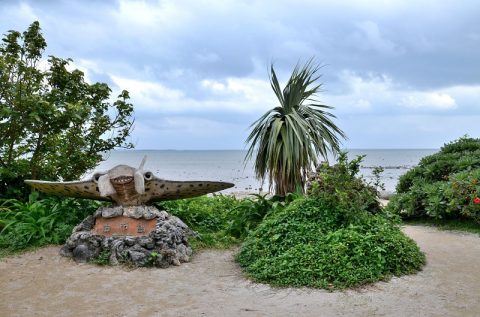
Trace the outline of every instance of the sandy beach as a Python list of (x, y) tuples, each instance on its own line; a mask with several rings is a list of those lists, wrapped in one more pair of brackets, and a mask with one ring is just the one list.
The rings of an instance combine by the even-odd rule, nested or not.
[(354, 290), (330, 292), (311, 289), (276, 289), (265, 285), (253, 283), (246, 279), (233, 259), (234, 250), (208, 250), (197, 253), (192, 262), (165, 269), (139, 269), (131, 270), (120, 267), (102, 267), (89, 264), (79, 264), (58, 255), (59, 246), (51, 246), (0, 261), (0, 316), (261, 316), (479, 316), (480, 309), (480, 236), (471, 234), (442, 231), (429, 227), (417, 226), (405, 226), (404, 231), (415, 240), (426, 254), (428, 263), (420, 273), (370, 285)]

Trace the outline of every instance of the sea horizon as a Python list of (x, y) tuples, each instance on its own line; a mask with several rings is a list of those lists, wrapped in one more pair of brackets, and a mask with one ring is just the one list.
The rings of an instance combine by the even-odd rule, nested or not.
[[(200, 180), (223, 181), (234, 183), (235, 186), (222, 192), (227, 193), (249, 192), (254, 193), (268, 191), (268, 184), (262, 182), (256, 178), (254, 171), (254, 158), (245, 161), (246, 149), (226, 150), (213, 149), (209, 150), (181, 149), (147, 149), (117, 149), (104, 154), (104, 158), (96, 168), (85, 174), (84, 178), (90, 177), (94, 172), (107, 170), (117, 165), (124, 164), (132, 166), (138, 166), (145, 155), (147, 156), (145, 168), (161, 178), (175, 180)], [(381, 167), (385, 170), (381, 175), (381, 182), (385, 184), (385, 192), (390, 193), (394, 192), (399, 177), (417, 164), (423, 156), (432, 154), (439, 149), (373, 149), (355, 149), (345, 149), (350, 160), (360, 155), (365, 155), (360, 167), (360, 175), (364, 177), (367, 182), (373, 181), (373, 168)], [(328, 161), (333, 162), (334, 158), (329, 156)]]
[[(134, 148), (130, 149), (118, 148), (111, 151), (248, 151), (248, 149), (148, 149)], [(343, 149), (340, 151), (361, 150), (415, 150), (440, 150), (440, 148), (345, 148), (347, 149)]]

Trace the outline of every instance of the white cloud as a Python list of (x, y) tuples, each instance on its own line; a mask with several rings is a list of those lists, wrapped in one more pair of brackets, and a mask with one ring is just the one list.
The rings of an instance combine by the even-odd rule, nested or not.
[(147, 111), (161, 111), (165, 109), (174, 110), (179, 110), (177, 109), (172, 109), (172, 103), (179, 103), (184, 97), (184, 93), (179, 90), (169, 88), (157, 82), (146, 81), (131, 79), (113, 75), (110, 75), (112, 81), (121, 89), (129, 90), (130, 96), (136, 107), (140, 108)]
[(100, 69), (95, 61), (86, 59), (78, 59), (80, 60), (73, 61), (68, 64), (67, 69), (68, 71), (72, 71), (76, 69), (81, 70), (84, 74), (84, 78), (86, 82), (93, 83), (92, 76), (91, 76), (94, 71), (98, 69)]
[(201, 83), (202, 87), (209, 89), (213, 92), (216, 93), (221, 93), (225, 91), (226, 90), (226, 86), (222, 83), (217, 81), (205, 79), (206, 80), (202, 80)]
[[(435, 91), (427, 91), (404, 86), (397, 83), (391, 78), (384, 74), (369, 74), (365, 76), (361, 76), (349, 70), (344, 70), (339, 77), (344, 86), (348, 87), (347, 91), (340, 94), (325, 95), (325, 99), (329, 102), (328, 104), (337, 107), (340, 113), (385, 112), (395, 113), (404, 111), (408, 109), (409, 112), (414, 111), (423, 113), (427, 111), (431, 113), (435, 113), (454, 110), (461, 106), (466, 107), (472, 104), (476, 98), (480, 98), (480, 86), (459, 86), (446, 88)], [(457, 99), (462, 100), (462, 104), (458, 104)]]
[(361, 109), (370, 110), (372, 107), (372, 105), (370, 101), (365, 99), (359, 99), (354, 102), (354, 106), (359, 109)]
[(401, 98), (400, 105), (405, 106), (411, 108), (429, 108), (433, 109), (446, 110), (455, 109), (457, 106), (455, 99), (450, 96), (449, 94), (436, 92), (417, 92), (409, 94)]
[(246, 78), (228, 78), (222, 82), (209, 79), (200, 80), (199, 86), (207, 93), (207, 98), (195, 99), (186, 95), (182, 90), (170, 88), (158, 82), (132, 79), (111, 75), (113, 82), (121, 89), (129, 90), (132, 101), (137, 109), (148, 111), (167, 113), (179, 113), (195, 111), (197, 112), (221, 110), (221, 111), (245, 113), (254, 113), (271, 108), (274, 104), (274, 96), (270, 88), (268, 81)]

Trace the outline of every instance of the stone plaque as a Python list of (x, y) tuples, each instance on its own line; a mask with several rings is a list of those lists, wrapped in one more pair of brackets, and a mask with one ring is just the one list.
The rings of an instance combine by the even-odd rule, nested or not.
[(92, 231), (93, 234), (107, 236), (123, 236), (121, 235), (130, 236), (144, 236), (148, 234), (155, 229), (156, 224), (157, 220), (155, 219), (145, 220), (147, 219), (136, 219), (123, 216), (118, 216), (111, 218), (106, 218), (100, 217), (96, 219), (95, 225)]

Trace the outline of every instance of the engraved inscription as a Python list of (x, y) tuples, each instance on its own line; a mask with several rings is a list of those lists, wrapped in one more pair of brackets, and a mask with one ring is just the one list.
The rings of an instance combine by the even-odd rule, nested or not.
[(111, 218), (106, 218), (100, 217), (95, 220), (95, 225), (91, 233), (104, 236), (114, 236), (118, 235), (125, 236), (142, 236), (147, 235), (154, 230), (156, 225), (157, 221), (156, 219), (137, 219), (131, 218), (124, 216), (119, 216)]

